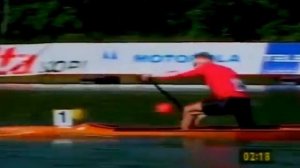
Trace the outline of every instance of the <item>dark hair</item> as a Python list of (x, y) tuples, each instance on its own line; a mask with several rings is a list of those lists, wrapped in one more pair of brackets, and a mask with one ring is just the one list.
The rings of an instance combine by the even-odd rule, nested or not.
[(212, 60), (213, 60), (213, 57), (210, 53), (206, 52), (200, 52), (202, 53), (198, 53), (193, 56), (196, 58), (206, 58)]

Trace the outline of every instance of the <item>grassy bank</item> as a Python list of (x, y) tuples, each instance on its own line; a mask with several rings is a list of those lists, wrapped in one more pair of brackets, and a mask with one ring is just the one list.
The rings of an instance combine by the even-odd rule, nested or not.
[[(153, 112), (153, 106), (160, 101), (166, 101), (164, 97), (158, 93), (125, 92), (119, 93), (120, 92), (80, 91), (67, 91), (63, 92), (55, 91), (16, 91), (0, 90), (1, 109), (0, 114), (0, 125), (48, 125), (52, 123), (52, 109), (81, 108), (85, 108), (88, 112), (88, 121), (93, 122), (100, 122), (121, 124), (156, 125), (173, 125), (177, 124), (181, 115), (177, 113), (165, 115), (161, 115)], [(283, 93), (276, 93), (253, 93), (254, 113), (256, 121), (262, 124), (295, 123), (300, 123), (300, 112), (299, 93), (295, 92)], [(176, 93), (175, 95), (182, 103), (194, 102), (206, 96), (204, 93), (192, 94)], [(235, 121), (230, 117), (219, 117), (217, 118), (209, 118), (204, 122), (207, 124), (231, 124)]]

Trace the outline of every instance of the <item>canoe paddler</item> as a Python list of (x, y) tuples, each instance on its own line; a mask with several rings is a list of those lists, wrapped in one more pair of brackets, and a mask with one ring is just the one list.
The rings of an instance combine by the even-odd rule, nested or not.
[[(243, 83), (239, 78), (236, 72), (229, 68), (221, 65), (215, 64), (213, 61), (213, 56), (207, 52), (203, 52), (195, 54), (194, 65), (194, 69), (176, 75), (160, 77), (154, 77), (161, 80), (165, 80), (178, 79), (189, 77), (203, 77), (205, 82), (209, 87), (212, 93), (212, 99), (207, 99), (187, 105), (183, 108), (183, 117), (181, 123), (181, 129), (186, 130), (198, 126), (201, 120), (208, 116), (232, 115), (235, 117), (240, 128), (250, 128), (255, 126), (254, 121), (252, 115), (251, 105), (251, 101), (249, 96), (246, 91), (246, 87)], [(151, 76), (147, 75), (143, 75), (142, 78), (143, 81), (149, 81)]]

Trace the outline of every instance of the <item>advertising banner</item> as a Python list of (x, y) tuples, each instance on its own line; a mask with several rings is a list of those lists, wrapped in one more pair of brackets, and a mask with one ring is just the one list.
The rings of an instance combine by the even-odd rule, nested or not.
[(300, 72), (300, 43), (269, 43), (266, 49), (266, 52), (263, 58), (263, 60), (261, 72), (263, 74), (299, 74)]
[(35, 44), (33, 45), (1, 45), (0, 48), (0, 76), (15, 75), (34, 75), (38, 72), (35, 71), (37, 64), (39, 56), (44, 53), (48, 46), (47, 44)]
[(9, 45), (0, 45), (0, 76), (15, 75), (32, 75), (49, 73), (53, 74), (141, 74), (166, 75), (186, 71), (193, 68), (193, 64), (194, 54), (201, 52), (208, 52), (212, 54), (216, 63), (232, 68), (238, 73), (243, 75), (248, 74), (254, 75), (265, 74), (300, 74), (300, 43), (54, 43), (52, 44)]
[(194, 58), (194, 54), (201, 52), (210, 52), (214, 57), (216, 63), (229, 67), (241, 74), (259, 74), (264, 51), (267, 44), (263, 43), (129, 43), (127, 44), (112, 44), (102, 52), (102, 63), (107, 65), (108, 64), (112, 65), (116, 64), (121, 73), (130, 74), (147, 74), (162, 75), (170, 73), (180, 72), (188, 70), (192, 68), (192, 63)]
[[(97, 46), (92, 44), (79, 44), (66, 43), (64, 44), (54, 44), (49, 47), (48, 46), (47, 52), (46, 52), (39, 57), (35, 71), (40, 74), (48, 73), (65, 74), (84, 74), (89, 73), (89, 63), (94, 60), (93, 59), (93, 58), (97, 58)], [(95, 74), (97, 71), (97, 69), (95, 69)]]

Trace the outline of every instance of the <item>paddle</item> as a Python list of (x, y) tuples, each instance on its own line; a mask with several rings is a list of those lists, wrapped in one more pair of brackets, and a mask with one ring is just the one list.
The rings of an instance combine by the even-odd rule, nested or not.
[(149, 80), (162, 95), (163, 95), (176, 106), (179, 111), (181, 112), (183, 111), (183, 107), (179, 101), (169, 93), (161, 88), (157, 82), (152, 79), (154, 78), (150, 78)]
[[(152, 82), (152, 83), (161, 94), (162, 94), (170, 101), (176, 106), (179, 111), (179, 112), (183, 112), (183, 107), (181, 103), (174, 97), (169, 93), (161, 88), (156, 81), (153, 80), (153, 78), (150, 78), (149, 81)], [(197, 119), (196, 117), (192, 119), (192, 123), (195, 123)], [(200, 111), (196, 111), (194, 112), (198, 112)]]
[[(150, 81), (161, 94), (162, 94), (170, 101), (176, 106), (179, 111), (179, 112), (183, 112), (183, 107), (181, 103), (174, 97), (169, 93), (160, 87), (159, 84), (150, 77), (149, 79), (149, 83)], [(259, 126), (256, 125), (253, 127), (250, 128), (256, 128), (256, 129), (260, 128), (264, 129), (273, 128), (277, 128), (278, 126), (279, 125), (275, 125)], [(200, 112), (196, 110), (195, 112)]]

